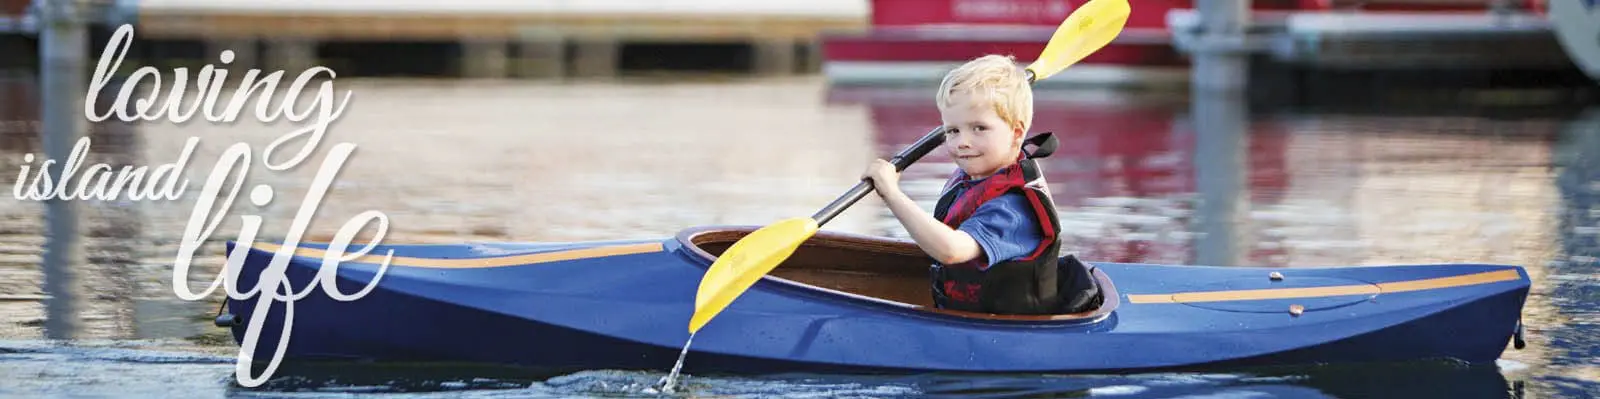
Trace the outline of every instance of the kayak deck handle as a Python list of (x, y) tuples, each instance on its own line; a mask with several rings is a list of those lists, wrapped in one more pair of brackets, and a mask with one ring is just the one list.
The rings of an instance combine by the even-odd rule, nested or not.
[(240, 318), (236, 315), (225, 311), (227, 302), (225, 299), (219, 307), (217, 314), (214, 319), (214, 325), (218, 327), (229, 328), (240, 325)]
[(1513, 344), (1514, 348), (1520, 350), (1526, 347), (1526, 343), (1524, 337), (1524, 327), (1522, 322), (1519, 317), (1514, 334), (1513, 339)]

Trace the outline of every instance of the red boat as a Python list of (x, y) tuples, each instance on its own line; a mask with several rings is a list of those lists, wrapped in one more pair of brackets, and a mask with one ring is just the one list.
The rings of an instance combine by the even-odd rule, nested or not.
[(26, 30), (23, 21), (31, 0), (0, 0), (0, 34), (17, 34)]
[[(871, 27), (864, 32), (823, 35), (824, 73), (836, 83), (936, 80), (949, 65), (987, 53), (1013, 54), (1022, 62), (1033, 61), (1054, 30), (1071, 11), (1088, 0), (871, 0)], [(1099, 83), (1125, 83), (1141, 85), (1187, 82), (1187, 57), (1176, 47), (1168, 25), (1169, 11), (1193, 9), (1193, 0), (1141, 0), (1134, 2), (1125, 30), (1114, 42), (1051, 80), (1055, 82), (1092, 81)], [(1327, 13), (1347, 10), (1376, 14), (1401, 12), (1445, 15), (1466, 13), (1480, 14), (1490, 9), (1492, 1), (1478, 0), (1254, 0), (1255, 20), (1282, 20), (1285, 15), (1297, 13)], [(1507, 4), (1538, 13), (1544, 10), (1543, 0), (1517, 0)]]

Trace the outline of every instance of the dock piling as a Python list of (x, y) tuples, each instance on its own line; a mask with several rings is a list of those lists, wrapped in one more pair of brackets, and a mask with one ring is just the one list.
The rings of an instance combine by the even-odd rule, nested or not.
[(221, 55), (224, 51), (231, 51), (234, 55), (233, 60), (224, 66), (228, 69), (238, 71), (247, 70), (253, 68), (259, 68), (259, 54), (256, 40), (251, 38), (216, 38), (206, 41), (207, 53), (205, 62), (222, 66)]
[(796, 72), (797, 58), (797, 52), (795, 48), (795, 44), (792, 40), (778, 39), (758, 39), (751, 42), (754, 47), (752, 65), (756, 73), (762, 75), (788, 75)]
[[(87, 120), (81, 116), (85, 99), (87, 70), (86, 65), (87, 46), (86, 9), (74, 1), (43, 1), (40, 10), (42, 23), (40, 27), (41, 97), (41, 142), (47, 158), (57, 161), (47, 169), (52, 182), (63, 184), (64, 164), (77, 140), (86, 135)], [(78, 206), (74, 201), (51, 198), (45, 201), (47, 226), (45, 248), (41, 261), (43, 271), (46, 315), (44, 334), (47, 339), (65, 340), (74, 339), (82, 323), (79, 317), (78, 293), (80, 280), (76, 269), (84, 255), (79, 230)]]
[(1248, 81), (1248, 68), (1247, 59), (1249, 52), (1246, 46), (1246, 31), (1250, 24), (1251, 0), (1196, 0), (1195, 4), (1200, 14), (1199, 32), (1195, 48), (1191, 84), (1196, 91), (1235, 91), (1244, 90)]
[(467, 78), (496, 79), (509, 77), (511, 59), (509, 49), (509, 45), (506, 41), (498, 39), (468, 39), (463, 42), (462, 72)]
[(516, 55), (513, 60), (513, 71), (517, 77), (541, 79), (558, 79), (567, 75), (568, 67), (566, 63), (567, 57), (567, 48), (566, 41), (558, 36), (548, 37), (527, 37), (519, 39), (516, 44)]
[(1242, 216), (1247, 214), (1248, 185), (1245, 178), (1248, 173), (1248, 112), (1244, 95), (1249, 79), (1247, 34), (1252, 4), (1247, 0), (1197, 0), (1195, 4), (1200, 13), (1200, 20), (1191, 79), (1193, 124), (1197, 138), (1195, 153), (1198, 160), (1195, 172), (1196, 186), (1201, 188), (1196, 209), (1201, 221), (1201, 234), (1196, 243), (1196, 261), (1200, 264), (1220, 266), (1240, 265), (1246, 244), (1240, 242)]
[(304, 38), (289, 36), (285, 37), (273, 37), (267, 44), (268, 61), (273, 65), (268, 66), (269, 70), (279, 70), (290, 71), (289, 76), (316, 66), (317, 60), (316, 41)]
[(606, 37), (596, 37), (578, 39), (575, 44), (574, 53), (571, 60), (572, 64), (568, 71), (570, 76), (585, 78), (603, 78), (616, 76), (619, 68), (621, 47), (618, 39)]

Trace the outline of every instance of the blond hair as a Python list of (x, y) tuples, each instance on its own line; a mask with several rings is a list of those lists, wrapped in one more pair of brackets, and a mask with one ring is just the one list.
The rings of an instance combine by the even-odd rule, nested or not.
[(1012, 56), (986, 55), (970, 61), (948, 72), (941, 82), (936, 97), (936, 105), (942, 109), (951, 106), (952, 94), (964, 92), (970, 93), (972, 99), (986, 103), (1013, 129), (1019, 129), (1026, 133), (1030, 127), (1033, 114), (1033, 98), (1031, 88), (1025, 71), (1016, 64)]

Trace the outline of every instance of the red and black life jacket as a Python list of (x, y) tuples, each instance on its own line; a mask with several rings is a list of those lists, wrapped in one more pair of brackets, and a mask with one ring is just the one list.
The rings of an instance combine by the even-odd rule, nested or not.
[[(1035, 251), (1023, 257), (998, 263), (986, 270), (980, 267), (987, 261), (983, 256), (963, 263), (949, 265), (935, 264), (931, 269), (934, 303), (941, 308), (985, 313), (1008, 314), (1044, 314), (1073, 313), (1090, 304), (1099, 293), (1086, 267), (1071, 257), (1060, 258), (1059, 222), (1054, 204), (1036, 160), (1051, 154), (1056, 142), (1049, 132), (1028, 139), (1039, 148), (1031, 152), (1024, 151), (1016, 164), (1004, 168), (996, 174), (972, 184), (959, 169), (947, 184), (935, 209), (935, 218), (952, 228), (957, 228), (975, 212), (983, 203), (1009, 193), (1017, 193), (1025, 198), (1037, 221), (1041, 239)], [(957, 196), (955, 188), (968, 184), (972, 185)]]

